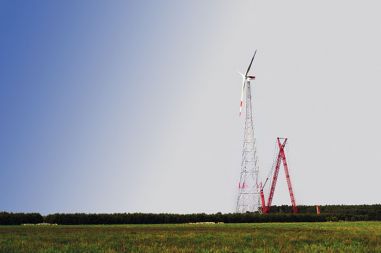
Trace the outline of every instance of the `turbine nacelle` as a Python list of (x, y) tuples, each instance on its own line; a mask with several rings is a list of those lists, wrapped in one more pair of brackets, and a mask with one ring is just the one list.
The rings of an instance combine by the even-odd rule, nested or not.
[(255, 79), (257, 77), (253, 76), (246, 76), (240, 72), (237, 73), (240, 74), (244, 81), (247, 80), (245, 81), (250, 81)]

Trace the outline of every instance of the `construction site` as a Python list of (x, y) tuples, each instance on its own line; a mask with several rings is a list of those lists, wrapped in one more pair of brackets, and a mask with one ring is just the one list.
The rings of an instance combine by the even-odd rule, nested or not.
[[(265, 214), (270, 213), (270, 208), (272, 204), (281, 165), (283, 165), (289, 193), (292, 207), (292, 212), (297, 214), (298, 210), (296, 203), (287, 161), (285, 149), (288, 139), (283, 137), (276, 137), (276, 148), (272, 166), (267, 176), (264, 181), (260, 181), (259, 176), (259, 167), (258, 160), (254, 127), (253, 108), (253, 100), (251, 92), (251, 86), (255, 79), (255, 75), (248, 75), (251, 69), (257, 52), (256, 50), (244, 75), (240, 73), (243, 80), (242, 85), (239, 116), (242, 116), (243, 107), (245, 107), (245, 117), (244, 136), (241, 167), (240, 177), (238, 185), (238, 194), (236, 208), (236, 213), (257, 212)], [(317, 213), (321, 212), (317, 205)], [(267, 194), (267, 199), (265, 196), (265, 191)]]

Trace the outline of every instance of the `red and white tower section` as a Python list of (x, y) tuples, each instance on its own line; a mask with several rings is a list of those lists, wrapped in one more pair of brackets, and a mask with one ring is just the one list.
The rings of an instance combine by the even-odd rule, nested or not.
[[(245, 121), (244, 138), (242, 154), (241, 168), (240, 179), (238, 185), (238, 194), (236, 208), (236, 212), (240, 213), (251, 212), (261, 212), (260, 193), (260, 188), (258, 182), (258, 175), (259, 171), (256, 147), (256, 141), (254, 135), (254, 124), (252, 111), (251, 81), (255, 80), (255, 76), (247, 76), (253, 62), (255, 55), (255, 53), (248, 68), (245, 75), (241, 74), (243, 79), (240, 107), (240, 116), (242, 111), (243, 105), (245, 105)], [(246, 95), (244, 102), (244, 94)]]

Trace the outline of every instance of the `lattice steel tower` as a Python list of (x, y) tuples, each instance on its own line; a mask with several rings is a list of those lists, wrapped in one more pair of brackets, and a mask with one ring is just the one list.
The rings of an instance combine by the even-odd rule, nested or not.
[(250, 81), (255, 79), (255, 76), (247, 76), (250, 69), (256, 53), (255, 52), (250, 64), (245, 75), (241, 74), (243, 77), (242, 93), (240, 107), (240, 115), (243, 107), (243, 94), (246, 93), (246, 105), (244, 139), (242, 154), (241, 170), (238, 188), (238, 195), (236, 208), (236, 212), (240, 213), (249, 212), (261, 212), (260, 193), (260, 188), (258, 182), (258, 175), (259, 171), (256, 147), (256, 141), (254, 135), (254, 127), (252, 111), (251, 92), (251, 85)]

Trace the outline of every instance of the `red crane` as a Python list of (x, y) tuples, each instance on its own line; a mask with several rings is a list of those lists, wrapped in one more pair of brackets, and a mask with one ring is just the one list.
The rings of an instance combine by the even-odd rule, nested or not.
[(277, 142), (279, 149), (278, 155), (276, 160), (274, 173), (272, 178), (272, 182), (269, 195), (268, 197), (267, 204), (266, 206), (263, 190), (269, 178), (268, 176), (263, 186), (261, 182), (260, 189), (260, 195), (262, 208), (262, 212), (265, 213), (269, 213), (273, 198), (277, 181), (278, 176), (281, 163), (282, 161), (285, 172), (286, 178), (292, 206), (293, 213), (297, 213), (298, 212), (292, 187), (291, 179), (289, 173), (288, 166), (284, 149), (287, 142), (287, 138), (281, 138), (277, 137)]

